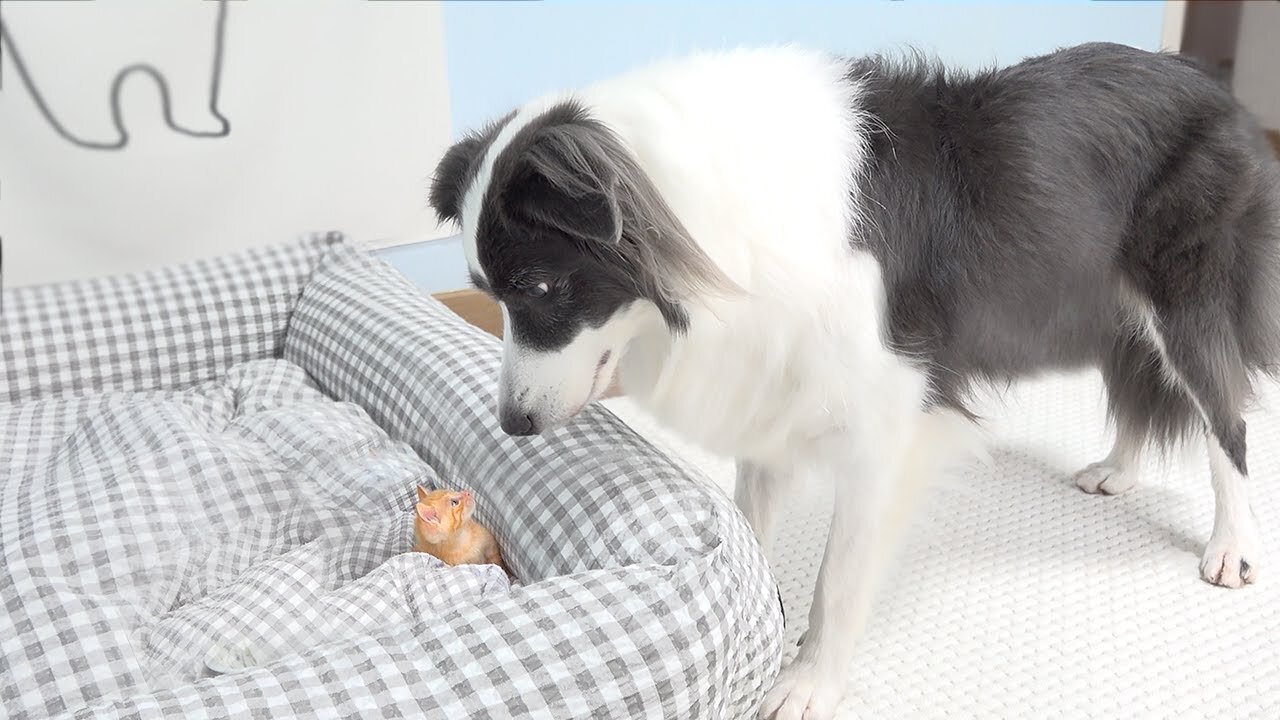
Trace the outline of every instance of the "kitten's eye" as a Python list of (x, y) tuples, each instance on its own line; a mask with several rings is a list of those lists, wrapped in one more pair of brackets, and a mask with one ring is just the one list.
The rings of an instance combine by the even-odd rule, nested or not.
[(455, 498), (451, 501), (453, 506), (458, 506), (460, 501), (456, 498)]
[(549, 292), (549, 285), (545, 282), (541, 282), (526, 289), (526, 293), (531, 297), (538, 298), (544, 297)]

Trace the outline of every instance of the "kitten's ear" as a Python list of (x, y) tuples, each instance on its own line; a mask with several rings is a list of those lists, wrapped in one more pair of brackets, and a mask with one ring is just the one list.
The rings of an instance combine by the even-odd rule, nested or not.
[(416, 509), (419, 517), (424, 521), (430, 523), (438, 523), (440, 518), (436, 509), (424, 504), (419, 504)]
[(419, 502), (425, 502), (427, 499), (427, 491), (421, 485), (417, 485), (417, 498)]

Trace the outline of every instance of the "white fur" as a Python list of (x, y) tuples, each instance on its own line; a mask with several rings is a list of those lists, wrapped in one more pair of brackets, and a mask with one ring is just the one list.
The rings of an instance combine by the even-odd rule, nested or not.
[[(1208, 582), (1234, 588), (1255, 582), (1259, 577), (1262, 561), (1262, 545), (1256, 519), (1250, 507), (1247, 478), (1238, 472), (1218, 443), (1209, 441), (1209, 461), (1216, 508), (1213, 530), (1200, 565), (1200, 576)], [(1246, 559), (1250, 564), (1247, 570), (1241, 566), (1241, 559)]]
[[(921, 411), (928, 391), (924, 374), (883, 346), (885, 294), (878, 265), (870, 255), (850, 250), (850, 238), (860, 220), (856, 198), (868, 132), (857, 109), (858, 85), (848, 80), (844, 64), (821, 54), (780, 48), (701, 55), (657, 65), (590, 88), (574, 96), (619, 134), (698, 245), (744, 294), (689, 302), (690, 331), (674, 338), (653, 306), (640, 303), (556, 353), (528, 353), (509, 334), (504, 339), (503, 394), (537, 401), (541, 414), (566, 422), (599, 386), (592, 374), (601, 352), (610, 349), (626, 392), (663, 422), (711, 450), (739, 459), (745, 480), (737, 499), (764, 543), (781, 494), (775, 483), (820, 473), (835, 481), (837, 502), (805, 643), (764, 703), (762, 714), (785, 720), (830, 718), (841, 696), (857, 636), (869, 613), (879, 567), (908, 516), (909, 500), (967, 439), (968, 423), (947, 414), (931, 415)], [(474, 230), (494, 159), (529, 120), (565, 95), (543, 99), (520, 109), (492, 144), (461, 206), (467, 261), (479, 273)]]
[(1133, 437), (1128, 434), (1125, 426), (1121, 424), (1116, 439), (1107, 457), (1101, 461), (1091, 464), (1077, 474), (1075, 480), (1078, 487), (1089, 494), (1116, 495), (1126, 492), (1136, 484), (1143, 439)]
[[(637, 324), (637, 319), (648, 314), (646, 308), (634, 306), (624, 311), (600, 328), (586, 328), (566, 347), (556, 352), (541, 352), (520, 346), (509, 332), (504, 333), (499, 398), (499, 414), (504, 403), (518, 401), (522, 407), (537, 407), (541, 409), (539, 415), (551, 419), (553, 425), (567, 422), (587, 405), (600, 397), (610, 386), (631, 331)], [(504, 329), (511, 327), (506, 308), (502, 307)], [(607, 350), (610, 356), (602, 365), (598, 362)]]

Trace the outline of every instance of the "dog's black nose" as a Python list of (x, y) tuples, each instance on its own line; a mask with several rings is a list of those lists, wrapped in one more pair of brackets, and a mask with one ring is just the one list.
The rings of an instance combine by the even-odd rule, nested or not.
[(500, 419), (501, 429), (510, 436), (529, 436), (538, 434), (538, 429), (531, 415), (520, 410), (503, 410)]

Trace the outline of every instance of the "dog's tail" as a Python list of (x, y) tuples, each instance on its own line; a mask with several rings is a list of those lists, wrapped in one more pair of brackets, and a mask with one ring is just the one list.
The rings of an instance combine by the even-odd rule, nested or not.
[(1245, 365), (1252, 375), (1263, 374), (1280, 379), (1280, 161), (1269, 155), (1261, 159), (1260, 174), (1262, 178), (1247, 212), (1247, 221), (1243, 228), (1240, 286), (1242, 314), (1239, 329), (1239, 341)]

